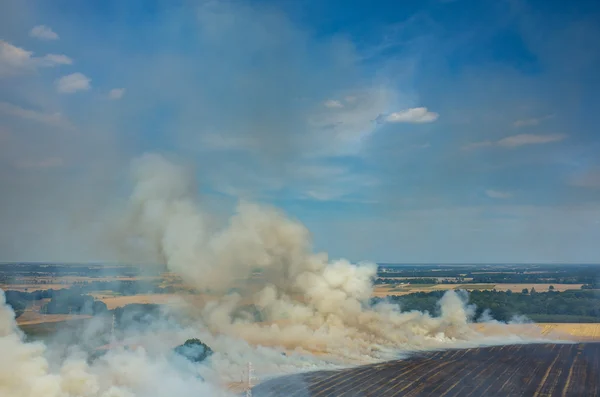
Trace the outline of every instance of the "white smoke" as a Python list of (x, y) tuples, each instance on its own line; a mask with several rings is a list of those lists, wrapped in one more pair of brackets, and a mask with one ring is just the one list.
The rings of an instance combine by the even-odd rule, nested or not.
[(202, 396), (223, 396), (227, 395), (216, 385), (211, 385), (203, 381), (191, 371), (184, 371), (165, 355), (151, 355), (142, 348), (135, 351), (113, 350), (90, 365), (80, 356), (74, 354), (63, 361), (52, 365), (45, 356), (46, 346), (41, 343), (26, 343), (16, 324), (12, 309), (5, 304), (4, 292), (0, 289), (0, 397), (131, 397)]
[[(377, 265), (370, 263), (355, 265), (343, 259), (330, 261), (326, 253), (313, 253), (310, 234), (304, 226), (273, 208), (244, 202), (240, 203), (226, 227), (213, 230), (209, 217), (200, 206), (191, 175), (184, 169), (155, 154), (147, 154), (133, 162), (132, 173), (135, 183), (128, 212), (119, 234), (126, 239), (133, 237), (155, 255), (155, 260), (164, 263), (200, 292), (208, 290), (223, 292), (239, 284), (239, 279), (250, 279), (254, 270), (260, 269), (262, 274), (242, 288), (239, 295), (230, 295), (207, 304), (200, 312), (203, 323), (211, 332), (242, 338), (252, 344), (272, 346), (284, 349), (325, 354), (335, 357), (362, 361), (380, 359), (397, 350), (433, 348), (462, 341), (475, 341), (481, 336), (469, 326), (474, 310), (465, 306), (466, 298), (449, 291), (440, 301), (440, 317), (434, 317), (427, 313), (399, 311), (396, 305), (381, 304), (374, 307), (369, 306)], [(261, 310), (265, 322), (243, 321), (233, 315), (237, 310), (250, 302)]]
[[(170, 323), (128, 333), (122, 343), (110, 346), (106, 354), (89, 364), (77, 350), (70, 349), (68, 354), (48, 354), (43, 343), (26, 343), (15, 322), (12, 310), (5, 305), (4, 294), (0, 292), (0, 396), (23, 397), (60, 397), (75, 396), (96, 397), (222, 396), (224, 383), (238, 381), (247, 363), (252, 361), (263, 376), (397, 358), (400, 352), (491, 342), (470, 326), (475, 308), (466, 305), (467, 296), (449, 290), (439, 302), (439, 316), (414, 311), (402, 313), (397, 305), (386, 303), (370, 305), (377, 265), (370, 263), (352, 264), (342, 259), (330, 261), (326, 253), (313, 253), (310, 234), (303, 225), (272, 208), (250, 203), (241, 203), (227, 225), (220, 229), (214, 228), (209, 215), (201, 209), (190, 174), (161, 156), (150, 154), (135, 160), (132, 167), (135, 184), (126, 213), (113, 229), (113, 241), (120, 242), (119, 249), (142, 250), (155, 261), (164, 263), (204, 297), (210, 291), (211, 300), (185, 308), (190, 318), (185, 327)], [(193, 364), (173, 356), (171, 349), (190, 337), (199, 337), (215, 351), (208, 365)], [(258, 319), (238, 315), (250, 304), (264, 318)], [(145, 346), (131, 351), (125, 350), (118, 345)], [(509, 339), (510, 334), (498, 324), (499, 333)], [(224, 293), (235, 286), (237, 293)], [(88, 334), (98, 333), (97, 325)]]

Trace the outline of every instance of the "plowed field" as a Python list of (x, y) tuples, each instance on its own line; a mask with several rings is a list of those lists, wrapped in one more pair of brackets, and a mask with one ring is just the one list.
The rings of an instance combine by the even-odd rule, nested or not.
[(311, 397), (344, 396), (348, 397), (369, 396), (378, 397), (399, 396), (600, 396), (600, 343), (580, 343), (576, 344), (534, 344), (512, 345), (444, 351), (418, 354), (407, 359), (357, 367), (338, 371), (321, 371), (287, 376), (264, 382), (253, 389), (253, 395), (259, 397), (280, 396)]

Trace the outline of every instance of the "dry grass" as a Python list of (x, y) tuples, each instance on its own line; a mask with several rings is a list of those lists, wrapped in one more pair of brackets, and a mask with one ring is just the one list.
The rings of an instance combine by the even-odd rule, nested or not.
[(587, 341), (589, 340), (600, 341), (600, 323), (541, 323), (536, 325), (542, 329), (542, 334), (545, 335), (563, 334), (573, 336), (576, 340)]
[(76, 319), (80, 319), (91, 318), (91, 316), (81, 315), (55, 314), (45, 315), (38, 312), (26, 311), (17, 319), (17, 324), (21, 326), (22, 325), (28, 325), (59, 322)]
[(95, 297), (103, 302), (107, 305), (108, 309), (112, 309), (136, 303), (139, 304), (164, 304), (166, 305), (179, 303), (181, 300), (179, 296), (175, 294), (144, 294), (129, 296), (108, 296), (100, 294), (95, 294)]
[(499, 336), (512, 334), (532, 338), (539, 338), (560, 340), (586, 342), (595, 341), (600, 341), (600, 323), (535, 323), (533, 324), (516, 324), (506, 325), (484, 324), (472, 324), (472, 327), (484, 334), (492, 336)]

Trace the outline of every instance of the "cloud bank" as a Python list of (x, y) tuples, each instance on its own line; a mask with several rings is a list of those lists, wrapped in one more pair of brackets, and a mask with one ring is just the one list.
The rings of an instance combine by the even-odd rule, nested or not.
[(34, 71), (38, 68), (51, 67), (55, 67), (61, 65), (68, 65), (72, 64), (72, 60), (65, 55), (53, 54), (48, 54), (41, 57), (35, 57), (32, 52), (16, 46), (0, 39), (0, 77), (5, 77), (17, 75), (24, 73), (29, 73)]
[(435, 121), (439, 118), (439, 114), (430, 111), (425, 107), (419, 107), (415, 108), (412, 108), (392, 113), (381, 117), (381, 120), (388, 123), (430, 123)]
[(50, 28), (44, 25), (37, 25), (31, 29), (30, 33), (29, 33), (31, 37), (34, 37), (43, 40), (58, 40), (59, 38), (58, 34), (56, 33)]
[(496, 141), (489, 141), (475, 142), (464, 146), (463, 149), (470, 150), (488, 147), (512, 148), (529, 145), (538, 145), (550, 143), (559, 142), (567, 138), (567, 134), (519, 134), (500, 139)]
[(62, 77), (56, 80), (55, 84), (58, 92), (64, 94), (70, 94), (74, 93), (78, 91), (85, 91), (91, 89), (91, 79), (87, 77), (81, 73), (73, 73)]

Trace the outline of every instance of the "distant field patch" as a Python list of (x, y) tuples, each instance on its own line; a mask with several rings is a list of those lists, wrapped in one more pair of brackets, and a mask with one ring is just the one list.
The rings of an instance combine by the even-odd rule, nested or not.
[(456, 286), (455, 290), (456, 289), (477, 290), (491, 290), (495, 288), (497, 284), (463, 284)]
[(471, 326), (482, 334), (493, 336), (500, 336), (501, 334), (512, 335), (518, 335), (523, 337), (552, 339), (557, 340), (587, 342), (600, 342), (600, 323), (540, 323), (522, 324), (498, 325), (490, 323), (476, 323)]
[(179, 296), (175, 294), (144, 294), (128, 296), (105, 296), (100, 294), (97, 298), (106, 304), (109, 310), (119, 307), (125, 306), (129, 304), (176, 304), (182, 302)]
[(410, 285), (401, 286), (404, 288), (413, 289), (430, 288), (438, 286), (440, 284), (408, 284)]
[(53, 289), (55, 290), (68, 288), (72, 285), (68, 284), (4, 284), (0, 285), (0, 289), (5, 291), (9, 290), (25, 292), (32, 292), (38, 290), (44, 290)]
[(17, 323), (19, 326), (40, 324), (44, 323), (48, 323), (63, 322), (69, 320), (91, 318), (91, 316), (81, 315), (57, 314), (50, 314), (46, 315), (35, 312), (27, 311), (17, 319)]

